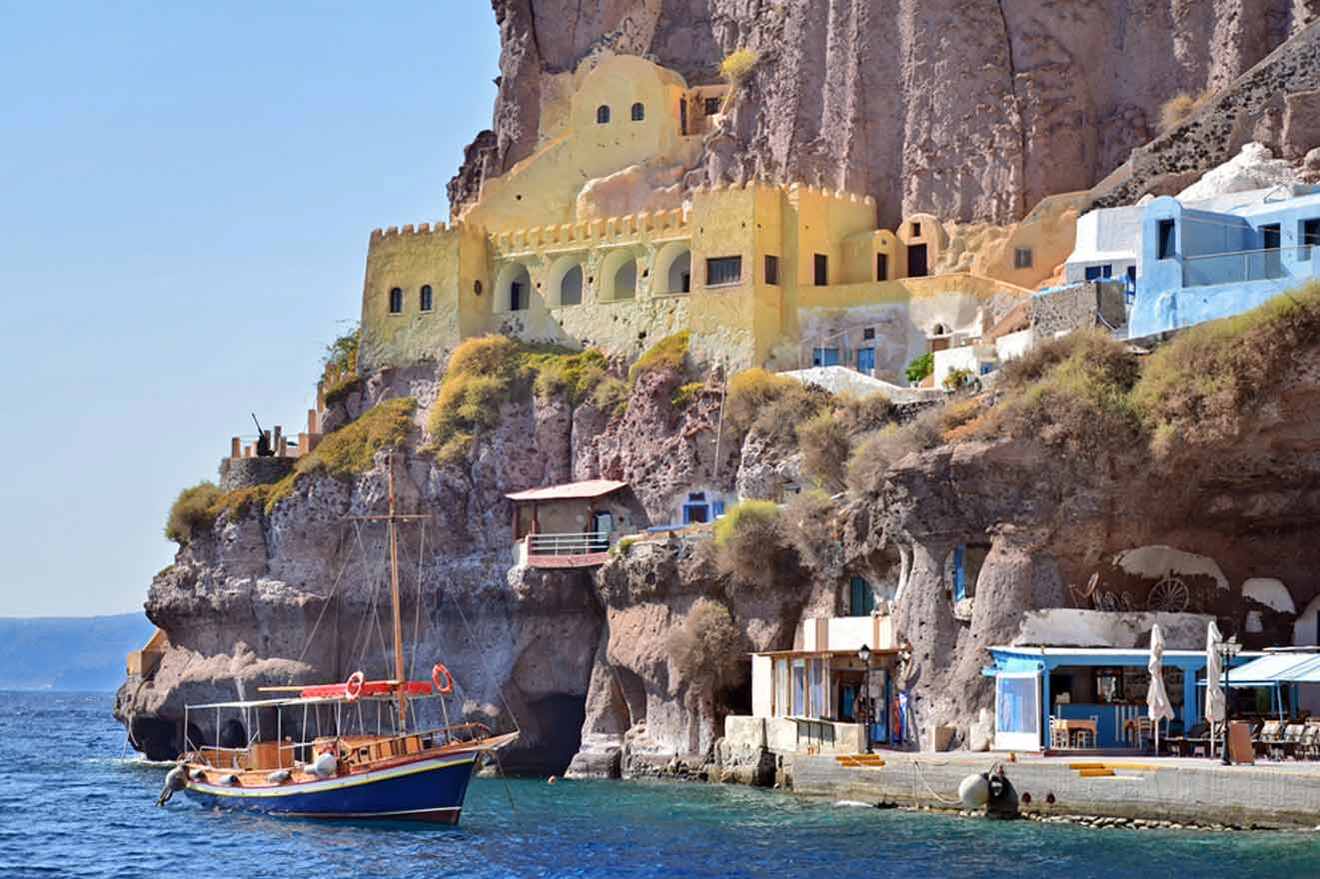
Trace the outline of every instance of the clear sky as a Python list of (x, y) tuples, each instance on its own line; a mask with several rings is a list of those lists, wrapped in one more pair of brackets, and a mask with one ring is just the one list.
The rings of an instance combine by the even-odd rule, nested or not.
[(490, 122), (498, 65), (498, 31), (485, 0), (436, 0), (414, 3), (85, 2), (0, 0), (0, 373), (6, 382), (0, 398), (0, 616), (83, 615), (139, 610), (152, 575), (170, 562), (174, 547), (161, 534), (167, 509), (180, 488), (215, 476), (231, 435), (255, 433), (248, 412), (296, 433), (311, 403), (324, 346), (357, 319), (367, 240), (372, 228), (447, 218), (445, 187), (472, 136)]

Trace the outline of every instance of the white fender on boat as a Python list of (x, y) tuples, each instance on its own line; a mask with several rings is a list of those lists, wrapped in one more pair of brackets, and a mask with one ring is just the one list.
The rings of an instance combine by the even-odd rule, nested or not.
[(180, 763), (171, 769), (166, 775), (163, 788), (157, 803), (158, 806), (164, 806), (171, 798), (174, 792), (183, 789), (186, 785), (186, 771), (184, 765)]
[(232, 786), (238, 784), (238, 777), (234, 774), (229, 774), (221, 777), (219, 780), (221, 784)]
[(287, 781), (291, 778), (291, 772), (285, 768), (271, 773), (267, 777), (267, 781), (273, 784), (281, 784)]
[(332, 752), (327, 752), (318, 755), (309, 768), (313, 774), (321, 778), (327, 778), (332, 777), (336, 774), (338, 760), (337, 755)]
[(988, 780), (982, 774), (973, 774), (964, 778), (958, 787), (958, 795), (963, 807), (970, 810), (982, 808), (989, 802), (990, 788)]

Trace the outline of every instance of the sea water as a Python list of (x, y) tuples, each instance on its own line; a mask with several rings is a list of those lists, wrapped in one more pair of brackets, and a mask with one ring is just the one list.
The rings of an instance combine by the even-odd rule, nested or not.
[(191, 879), (370, 877), (800, 877), (804, 879), (859, 877), (1070, 877), (1273, 876), (1297, 879), (1320, 876), (1320, 832), (1210, 834), (1206, 832), (1094, 830), (1029, 822), (996, 822), (838, 804), (742, 787), (671, 783), (474, 780), (459, 827), (323, 823), (203, 810), (180, 793), (163, 809), (155, 806), (167, 765), (143, 763), (124, 749), (124, 731), (111, 717), (112, 697), (107, 694), (0, 693), (0, 877), (177, 877)]

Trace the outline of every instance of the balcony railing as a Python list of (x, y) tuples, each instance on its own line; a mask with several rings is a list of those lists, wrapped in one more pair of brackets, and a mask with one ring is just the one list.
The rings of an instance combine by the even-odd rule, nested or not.
[(602, 532), (554, 533), (534, 533), (527, 536), (527, 550), (529, 556), (570, 556), (585, 555), (608, 552), (610, 532)]
[(1261, 249), (1183, 257), (1183, 275), (1185, 287), (1193, 287), (1278, 279), (1288, 277), (1291, 273), (1285, 269), (1285, 254), (1290, 263), (1311, 261), (1311, 245), (1296, 247)]

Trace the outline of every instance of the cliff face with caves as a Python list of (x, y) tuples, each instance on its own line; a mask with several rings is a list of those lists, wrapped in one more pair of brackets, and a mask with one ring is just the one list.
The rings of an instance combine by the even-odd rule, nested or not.
[(1014, 222), (1045, 195), (1090, 188), (1158, 133), (1160, 106), (1179, 91), (1194, 95), (1221, 90), (1320, 14), (1317, 0), (1086, 0), (1064, 3), (1053, 0), (821, 0), (636, 0), (587, 4), (567, 0), (493, 0), (502, 41), (500, 86), (491, 130), (477, 137), (449, 191), (455, 206), (475, 196), (482, 177), (501, 174), (537, 146), (542, 89), (554, 74), (573, 70), (583, 59), (602, 51), (645, 55), (684, 74), (690, 83), (717, 81), (720, 61), (737, 48), (751, 48), (760, 58), (688, 184), (761, 177), (818, 184), (875, 196), (885, 226), (919, 210), (954, 221)]

